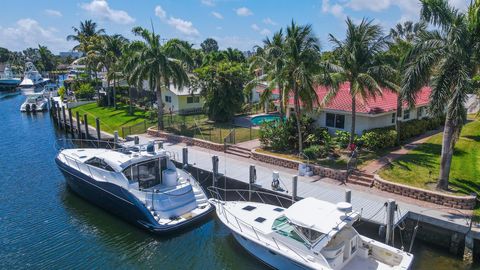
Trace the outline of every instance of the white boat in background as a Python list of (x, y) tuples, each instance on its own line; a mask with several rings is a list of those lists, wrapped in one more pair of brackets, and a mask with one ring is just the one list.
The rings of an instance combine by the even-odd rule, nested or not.
[(49, 79), (44, 79), (38, 71), (32, 62), (27, 62), (25, 66), (24, 78), (23, 79), (19, 86), (22, 88), (30, 89), (34, 89), (45, 84), (46, 83), (50, 81)]
[(0, 77), (0, 85), (9, 86), (18, 86), (22, 79), (14, 77), (14, 75), (12, 70), (10, 64), (6, 64), (3, 74)]
[[(303, 199), (286, 208), (268, 204), (246, 201), (223, 201), (221, 197), (232, 191), (209, 188), (214, 198), (210, 199), (215, 206), (217, 215), (222, 222), (231, 230), (235, 239), (250, 253), (268, 265), (277, 269), (313, 269), (338, 270), (409, 269), (413, 260), (413, 255), (398, 249), (360, 235), (352, 225), (360, 218), (360, 214), (352, 209), (351, 204), (343, 202), (336, 205), (331, 203), (312, 198)], [(257, 192), (252, 193), (262, 201), (266, 200), (267, 195), (256, 196)], [(278, 198), (274, 202), (279, 202), (286, 199), (273, 195), (267, 194)], [(247, 197), (237, 191), (241, 198)]]
[(48, 102), (47, 98), (45, 98), (43, 91), (42, 93), (34, 94), (27, 95), (25, 102), (21, 105), (20, 110), (22, 112), (37, 112), (44, 111), (49, 108), (48, 107)]

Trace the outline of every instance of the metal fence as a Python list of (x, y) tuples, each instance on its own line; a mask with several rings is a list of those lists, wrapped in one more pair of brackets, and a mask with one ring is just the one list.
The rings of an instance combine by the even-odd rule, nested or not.
[(121, 137), (125, 138), (127, 136), (134, 134), (141, 134), (146, 132), (148, 127), (147, 122), (145, 119), (144, 121), (130, 126), (122, 126), (121, 129)]

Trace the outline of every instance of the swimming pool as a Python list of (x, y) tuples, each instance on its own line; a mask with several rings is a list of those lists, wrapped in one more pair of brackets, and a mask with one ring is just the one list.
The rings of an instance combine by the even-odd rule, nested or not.
[(250, 120), (252, 124), (257, 126), (262, 124), (265, 123), (266, 123), (279, 120), (280, 118), (280, 116), (276, 115), (261, 115), (253, 117)]

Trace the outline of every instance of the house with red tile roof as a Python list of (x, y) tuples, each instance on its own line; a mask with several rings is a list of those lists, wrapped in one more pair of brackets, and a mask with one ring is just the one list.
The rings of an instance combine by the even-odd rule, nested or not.
[[(356, 98), (356, 128), (355, 133), (360, 135), (366, 130), (390, 126), (394, 126), (397, 115), (396, 111), (397, 103), (397, 94), (390, 89), (384, 88), (381, 96), (373, 97), (367, 97), (365, 100), (359, 97)], [(337, 130), (342, 130), (350, 132), (351, 126), (351, 121), (352, 99), (349, 92), (350, 90), (349, 83), (343, 83), (340, 87), (336, 96), (330, 99), (330, 101), (322, 105), (318, 103), (314, 104), (314, 112), (312, 112), (318, 126), (328, 128), (332, 134)], [(403, 105), (403, 111), (400, 117), (400, 121), (408, 121), (414, 119), (420, 119), (427, 116), (427, 108), (429, 101), (431, 91), (430, 87), (424, 87), (419, 91), (414, 108), (409, 108), (405, 102)], [(330, 90), (324, 86), (318, 86), (316, 89), (318, 100), (321, 103)], [(286, 114), (293, 113), (294, 104), (293, 97), (290, 96), (287, 105), (288, 109)], [(273, 89), (274, 96), (278, 97), (278, 89)], [(278, 99), (273, 102), (278, 106)]]

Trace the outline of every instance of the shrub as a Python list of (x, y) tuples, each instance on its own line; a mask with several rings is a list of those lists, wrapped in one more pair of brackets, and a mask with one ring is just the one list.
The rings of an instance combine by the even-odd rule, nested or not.
[(350, 138), (350, 133), (346, 131), (337, 130), (335, 133), (335, 141), (341, 149), (342, 148), (347, 148)]
[(376, 150), (384, 148), (390, 148), (395, 146), (396, 142), (396, 134), (397, 134), (395, 130), (377, 129), (375, 130), (371, 130), (366, 132), (362, 135), (360, 139), (364, 147), (371, 150)]
[(325, 157), (328, 155), (329, 151), (325, 146), (319, 145), (311, 145), (303, 150), (303, 154), (310, 159), (324, 158)]
[(148, 110), (145, 114), (146, 118), (150, 120), (154, 120), (157, 119), (158, 115), (158, 111), (154, 109), (150, 110)]
[(262, 125), (259, 131), (259, 139), (262, 144), (263, 145), (270, 148), (275, 151), (285, 151), (292, 150), (291, 146), (289, 142), (290, 136), (287, 125), (279, 122), (269, 122)]
[(66, 90), (64, 86), (61, 86), (58, 90), (58, 94), (61, 98), (63, 100), (65, 96), (66, 92)]
[(95, 89), (88, 83), (83, 83), (85, 84), (81, 84), (79, 88), (75, 91), (75, 95), (77, 99), (84, 99), (89, 100), (93, 99), (93, 98), (95, 94)]

